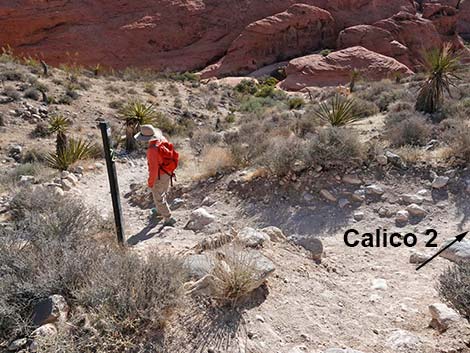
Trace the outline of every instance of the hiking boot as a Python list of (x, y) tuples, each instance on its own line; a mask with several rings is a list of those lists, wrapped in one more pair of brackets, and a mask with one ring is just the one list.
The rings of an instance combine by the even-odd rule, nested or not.
[(171, 217), (166, 219), (165, 218), (163, 225), (163, 227), (173, 227), (176, 223), (177, 222), (175, 218)]

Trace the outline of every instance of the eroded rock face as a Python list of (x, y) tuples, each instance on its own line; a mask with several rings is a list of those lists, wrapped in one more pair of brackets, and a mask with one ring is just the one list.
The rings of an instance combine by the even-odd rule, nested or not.
[(0, 46), (9, 44), (18, 54), (42, 56), (49, 64), (72, 63), (109, 66), (120, 69), (131, 66), (148, 67), (160, 70), (190, 70), (202, 68), (222, 57), (249, 24), (282, 12), (297, 3), (303, 3), (321, 8), (331, 13), (340, 29), (363, 23), (372, 23), (388, 17), (401, 10), (414, 11), (413, 0), (270, 0), (243, 0), (239, 1), (221, 0), (144, 0), (140, 1), (108, 0), (89, 2), (74, 0), (5, 0), (0, 9), (0, 20), (2, 27), (0, 34)]
[(266, 65), (299, 56), (327, 47), (333, 47), (337, 33), (335, 20), (329, 12), (320, 8), (303, 4), (295, 4), (283, 12), (252, 23), (246, 27), (240, 35), (231, 45), (226, 55), (217, 63), (206, 68), (202, 73), (203, 78), (207, 77), (250, 73)]
[[(460, 5), (458, 9), (455, 8), (459, 0), (425, 0), (423, 6), (424, 15), (428, 18), (430, 9), (439, 9), (443, 5), (457, 10), (457, 31), (462, 37), (466, 39), (470, 39), (470, 1), (461, 1)], [(441, 14), (438, 15), (441, 16)]]
[[(461, 47), (459, 43), (459, 39), (455, 32), (456, 22), (456, 17), (450, 14), (456, 14), (450, 9), (444, 12), (450, 16), (433, 17), (431, 12), (429, 12), (430, 19), (421, 18), (416, 15), (405, 12), (401, 12), (387, 19), (378, 22), (372, 25), (360, 25), (347, 28), (340, 33), (338, 39), (338, 48), (344, 48), (359, 45), (376, 52), (394, 58), (408, 67), (413, 70), (418, 69), (422, 64), (424, 54), (434, 48), (440, 47), (444, 41), (450, 41)], [(453, 20), (454, 24), (450, 24)]]
[(394, 59), (371, 51), (361, 46), (356, 46), (332, 53), (326, 57), (315, 54), (291, 60), (286, 69), (287, 78), (280, 83), (281, 88), (288, 90), (297, 91), (309, 86), (334, 86), (348, 83), (351, 77), (351, 73), (354, 69), (360, 72), (361, 77), (373, 80), (378, 80), (396, 75), (407, 76), (413, 73), (408, 67)]

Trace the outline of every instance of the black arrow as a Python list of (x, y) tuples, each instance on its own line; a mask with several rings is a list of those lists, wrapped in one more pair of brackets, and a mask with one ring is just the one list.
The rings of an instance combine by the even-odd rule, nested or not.
[(417, 267), (416, 269), (417, 271), (423, 267), (448, 248), (452, 246), (453, 244), (457, 242), (461, 242), (468, 233), (468, 231), (461, 234), (457, 235), (453, 241), (440, 250), (435, 254)]

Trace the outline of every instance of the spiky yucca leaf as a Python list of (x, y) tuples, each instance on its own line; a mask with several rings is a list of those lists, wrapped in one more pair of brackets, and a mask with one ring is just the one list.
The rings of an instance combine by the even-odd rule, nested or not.
[(350, 98), (346, 98), (339, 95), (335, 95), (335, 97), (329, 102), (323, 102), (319, 104), (319, 108), (314, 112), (315, 116), (324, 121), (334, 126), (343, 126), (354, 122), (360, 119), (359, 115), (357, 113), (357, 108), (354, 100)]
[(71, 121), (67, 118), (61, 115), (53, 115), (49, 120), (49, 129), (51, 133), (56, 133), (61, 132), (65, 133), (68, 129), (68, 128), (71, 124)]
[(124, 122), (126, 129), (126, 150), (130, 152), (136, 149), (136, 142), (134, 136), (139, 130), (141, 125), (149, 124), (153, 124), (155, 122), (157, 115), (156, 111), (154, 109), (153, 104), (148, 104), (137, 101), (133, 101), (125, 105), (122, 109), (120, 113), (120, 117)]
[(95, 148), (93, 144), (86, 142), (81, 139), (70, 139), (65, 149), (58, 153), (52, 153), (46, 156), (46, 160), (51, 167), (57, 169), (62, 170), (66, 170), (74, 163), (81, 160), (91, 157)]
[(459, 79), (456, 73), (460, 65), (460, 60), (457, 54), (452, 51), (452, 46), (450, 43), (446, 43), (442, 48), (433, 50), (426, 55), (424, 66), (425, 66), (427, 73), (427, 78), (422, 85), (419, 92), (415, 106), (416, 110), (428, 113), (433, 113), (437, 111), (442, 107), (444, 100), (444, 95), (446, 92), (450, 95), (450, 88), (455, 85), (455, 81)]

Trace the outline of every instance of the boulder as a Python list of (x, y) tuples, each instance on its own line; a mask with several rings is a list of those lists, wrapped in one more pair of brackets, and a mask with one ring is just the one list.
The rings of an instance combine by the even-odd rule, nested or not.
[(285, 11), (249, 24), (231, 44), (225, 56), (215, 64), (208, 67), (201, 72), (201, 78), (225, 76), (236, 74), (246, 74), (254, 71), (261, 67), (323, 48), (333, 46), (336, 38), (336, 24), (329, 11), (305, 4), (294, 4)]
[(38, 303), (34, 308), (32, 318), (34, 325), (39, 326), (58, 321), (64, 322), (67, 318), (69, 307), (64, 297), (60, 295), (53, 295), (44, 300)]
[(313, 236), (296, 236), (292, 238), (295, 244), (300, 246), (309, 251), (311, 255), (315, 261), (320, 262), (323, 254), (323, 250), (324, 250), (322, 241), (318, 238)]
[(406, 210), (401, 210), (396, 213), (395, 220), (397, 223), (402, 224), (407, 223), (409, 220), (410, 213)]
[(193, 254), (195, 255), (190, 255), (185, 258), (183, 262), (183, 265), (186, 270), (189, 277), (198, 280), (206, 275), (211, 272), (214, 266), (214, 262), (212, 258), (208, 255), (204, 254)]
[(343, 85), (349, 83), (351, 78), (351, 72), (358, 71), (363, 79), (374, 80), (379, 80), (397, 75), (406, 76), (413, 74), (411, 70), (403, 64), (392, 58), (369, 50), (361, 46), (356, 46), (334, 52), (325, 57), (321, 55), (317, 54), (310, 55), (291, 60), (286, 69), (286, 79), (280, 83), (280, 87), (286, 90), (293, 91), (298, 91), (311, 86), (332, 86)]
[(451, 324), (460, 321), (460, 315), (452, 309), (446, 305), (442, 303), (436, 303), (429, 306), (429, 309), (432, 319), (429, 325), (434, 328), (440, 332), (445, 332), (449, 328)]
[(398, 329), (391, 334), (387, 339), (385, 343), (386, 346), (391, 349), (395, 352), (419, 352), (422, 344), (421, 340), (410, 332), (404, 330)]
[(270, 238), (268, 234), (264, 232), (256, 230), (250, 227), (246, 227), (239, 231), (237, 237), (237, 238), (244, 246), (249, 247), (257, 247), (262, 246), (265, 242), (270, 240)]
[(413, 264), (419, 264), (423, 263), (429, 259), (429, 256), (425, 254), (418, 252), (414, 251), (410, 256), (410, 258), (409, 262)]
[[(458, 263), (466, 263), (470, 262), (470, 240), (464, 240), (455, 243), (447, 249), (440, 254), (440, 256), (453, 262)], [(444, 247), (451, 242), (455, 240), (455, 238), (450, 238), (441, 246)]]
[(216, 218), (206, 210), (205, 209), (201, 207), (193, 211), (192, 212), (189, 220), (185, 227), (185, 229), (193, 230), (196, 231), (200, 231), (206, 226), (210, 224), (215, 221)]
[(22, 339), (18, 339), (10, 343), (7, 349), (9, 350), (7, 351), (17, 351), (23, 348), (27, 345), (28, 341), (28, 339), (26, 338), (20, 338)]

